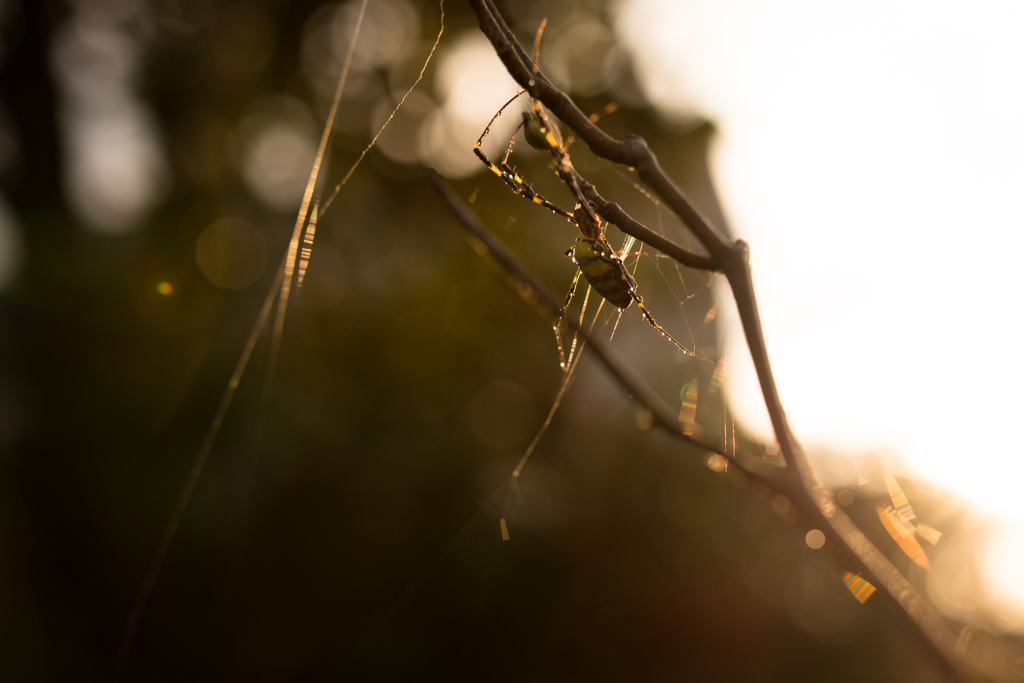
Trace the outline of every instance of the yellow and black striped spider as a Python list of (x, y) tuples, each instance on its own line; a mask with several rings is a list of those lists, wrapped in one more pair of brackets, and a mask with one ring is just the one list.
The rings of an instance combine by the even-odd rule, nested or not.
[[(566, 366), (560, 335), (560, 324), (576, 290), (580, 274), (606, 300), (622, 311), (635, 301), (644, 319), (685, 354), (694, 355), (656, 322), (643, 303), (643, 299), (636, 291), (636, 284), (619, 256), (604, 237), (604, 227), (591, 206), (582, 196), (567, 150), (568, 144), (563, 144), (561, 136), (536, 99), (532, 104), (532, 112), (523, 112), (523, 121), (513, 134), (502, 160), (496, 165), (479, 148), (496, 118), (525, 91), (520, 91), (499, 109), (477, 141), (473, 151), (482, 162), (517, 194), (562, 216), (573, 222), (581, 233), (573, 247), (566, 252), (576, 265), (577, 270), (554, 328), (558, 344), (562, 367)], [(571, 213), (557, 206), (532, 189), (507, 163), (516, 135), (521, 127), (524, 131), (524, 137), (532, 147), (552, 153), (556, 175), (569, 187), (576, 200), (576, 210)]]

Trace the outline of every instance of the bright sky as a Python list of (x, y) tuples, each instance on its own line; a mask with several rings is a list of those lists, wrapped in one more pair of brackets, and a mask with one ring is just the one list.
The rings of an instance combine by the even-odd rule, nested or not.
[[(894, 468), (954, 492), (1000, 523), (981, 559), (991, 590), (1024, 608), (1024, 494), (1024, 453), (1016, 432), (1023, 414), (1020, 295), (1024, 289), (1020, 254), (1024, 241), (1024, 39), (1024, 3), (1009, 0), (968, 3), (898, 0), (623, 0), (615, 23), (621, 39), (633, 54), (649, 97), (661, 108), (712, 118), (721, 131), (712, 156), (713, 173), (734, 232), (751, 243), (754, 277), (771, 358), (782, 397), (796, 434), (809, 449), (895, 457)], [(742, 420), (769, 439), (770, 432), (742, 339), (735, 328), (730, 337), (730, 391)]]

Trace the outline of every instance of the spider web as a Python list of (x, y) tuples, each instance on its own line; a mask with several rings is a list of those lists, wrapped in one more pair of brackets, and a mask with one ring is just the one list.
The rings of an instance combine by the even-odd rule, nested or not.
[[(666, 391), (679, 394), (680, 420), (684, 420), (686, 397), (690, 396), (692, 412), (687, 428), (692, 431), (698, 403), (697, 387), (703, 385), (705, 398), (701, 405), (703, 422), (717, 422), (726, 448), (736, 449), (736, 427), (722, 396), (722, 380), (727, 367), (725, 351), (719, 343), (714, 324), (717, 307), (713, 290), (714, 274), (686, 270), (676, 262), (640, 245), (638, 249), (634, 238), (625, 235), (617, 249), (628, 271), (637, 282), (637, 290), (657, 318), (671, 321), (673, 334), (689, 342), (695, 353), (693, 358), (664, 344), (640, 318), (635, 306), (626, 311), (600, 305), (592, 314), (586, 310), (592, 289), (587, 285), (585, 295), (578, 290), (566, 314), (578, 317), (582, 325), (586, 320), (595, 336), (622, 348), (626, 356), (641, 362), (651, 357), (663, 376), (672, 375), (687, 378)], [(584, 161), (594, 175), (583, 174), (605, 191), (606, 184), (628, 199), (621, 202), (632, 207), (639, 202), (649, 227), (694, 251), (702, 251), (694, 238), (661, 203), (626, 172), (600, 160)], [(565, 365), (566, 377), (546, 419), (513, 473), (513, 488), (517, 491), (521, 471), (540, 441), (573, 378), (582, 349), (577, 350), (577, 340), (573, 338)], [(564, 197), (567, 189), (542, 178), (555, 174), (553, 161), (538, 173), (539, 163), (531, 164), (529, 173), (519, 168), (514, 169), (528, 184), (535, 180), (547, 199), (559, 203), (555, 197)], [(529, 210), (536, 209), (523, 202), (506, 203), (509, 213), (504, 223), (505, 230), (527, 230), (532, 222)], [(479, 203), (482, 190), (486, 191), (489, 202), (496, 201), (493, 188), (484, 189), (478, 184), (469, 195), (470, 202)], [(637, 427), (650, 428), (650, 415), (638, 407), (636, 414)], [(509, 539), (507, 516), (509, 504), (507, 499), (500, 526), (503, 539)], [(664, 373), (666, 357), (671, 365), (681, 366), (678, 373)], [(618, 234), (616, 227), (608, 226), (606, 230), (610, 241)], [(715, 460), (714, 467), (724, 468), (724, 461)], [(519, 156), (530, 160), (530, 151)], [(672, 379), (662, 386), (672, 387)], [(628, 398), (619, 403), (624, 409)], [(500, 183), (490, 183), (502, 190)], [(493, 179), (487, 175), (483, 182)]]
[[(624, 264), (638, 282), (638, 290), (658, 321), (697, 353), (694, 359), (680, 353), (641, 319), (635, 305), (622, 314), (582, 286), (568, 312), (586, 323), (596, 336), (611, 344), (643, 370), (674, 368), (659, 375), (658, 389), (681, 405), (681, 392), (695, 380), (706, 387), (718, 356), (714, 332), (707, 314), (714, 307), (708, 274), (688, 272), (671, 261), (634, 246), (631, 239), (617, 237), (617, 229), (609, 228), (609, 238), (624, 255)], [(470, 192), (476, 199), (475, 205), (492, 217), (504, 213), (504, 219), (492, 224), (504, 225), (504, 236), (529, 255), (552, 280), (568, 284), (574, 266), (561, 255), (575, 237), (575, 230), (543, 209), (523, 201), (490, 176), (490, 188), (481, 183)], [(281, 283), (295, 281), (295, 294), (315, 260), (313, 238), (318, 225), (321, 229), (330, 200), (321, 205), (316, 201), (314, 172), (280, 272), (229, 385), (223, 408), (211, 424), (210, 445), (204, 445), (201, 458), (205, 460), (258, 337), (273, 317), (276, 293), (280, 293), (270, 359), (272, 364), (281, 345), (288, 297)], [(544, 455), (546, 430), (555, 420), (560, 406), (595, 413), (598, 421), (626, 412), (642, 430), (650, 426), (650, 417), (633, 409), (628, 397), (617, 396), (594, 412), (591, 391), (572, 393), (573, 382), (582, 375), (591, 384), (594, 369), (587, 367), (585, 346), (578, 342), (543, 425), (519, 460), (512, 479), (514, 486), (505, 481), (481, 509), (492, 515), (492, 505), (506, 493), (500, 528), (514, 539), (519, 483), (530, 471), (527, 467), (532, 457)], [(622, 194), (623, 205), (642, 205), (650, 215), (644, 222), (687, 247), (696, 248), (690, 236), (654, 198), (619, 169), (585, 160), (579, 169), (605, 192), (607, 187)], [(547, 195), (568, 203), (566, 189), (538, 154), (530, 161), (530, 153), (523, 150), (530, 176)], [(201, 460), (183, 495), (183, 502), (168, 527), (176, 529), (202, 466)], [(418, 586), (438, 566), (435, 561), (413, 584)], [(554, 368), (557, 367), (554, 340), (546, 333)], [(157, 578), (155, 573), (145, 581), (143, 590), (148, 592)], [(461, 530), (445, 548), (453, 547), (464, 535)], [(131, 616), (132, 628), (141, 613), (141, 608)], [(575, 159), (586, 159), (586, 155), (574, 149)], [(350, 169), (339, 186), (353, 176)], [(463, 529), (473, 525), (475, 517), (466, 522)], [(310, 211), (310, 221), (304, 220), (307, 207)]]

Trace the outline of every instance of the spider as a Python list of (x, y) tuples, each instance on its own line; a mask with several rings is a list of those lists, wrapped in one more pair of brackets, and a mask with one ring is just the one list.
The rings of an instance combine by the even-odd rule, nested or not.
[[(578, 268), (554, 326), (562, 368), (566, 367), (560, 336), (561, 322), (576, 290), (580, 274), (607, 301), (618, 308), (620, 313), (635, 301), (644, 320), (686, 354), (694, 355), (658, 324), (643, 303), (643, 299), (636, 291), (636, 284), (619, 256), (604, 237), (604, 226), (592, 207), (582, 196), (567, 150), (571, 140), (564, 144), (556, 127), (551, 122), (538, 101), (532, 100), (532, 112), (522, 112), (523, 119), (512, 136), (500, 162), (495, 164), (479, 148), (493, 123), (509, 105), (526, 91), (520, 91), (499, 109), (476, 142), (473, 151), (486, 167), (501, 178), (517, 194), (573, 222), (582, 234), (566, 253)], [(568, 186), (576, 200), (575, 211), (570, 212), (557, 206), (535, 191), (507, 162), (519, 129), (524, 129), (524, 137), (533, 148), (550, 151), (554, 161), (554, 169), (559, 178)]]

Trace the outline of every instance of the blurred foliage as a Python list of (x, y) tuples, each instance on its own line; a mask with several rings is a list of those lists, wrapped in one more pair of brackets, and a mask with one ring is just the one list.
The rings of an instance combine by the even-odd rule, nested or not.
[[(933, 680), (931, 670), (880, 604), (856, 605), (823, 554), (810, 550), (779, 508), (732, 474), (714, 474), (697, 457), (658, 431), (638, 431), (631, 402), (588, 359), (521, 481), (521, 498), (494, 498), (543, 418), (562, 378), (551, 331), (461, 239), (415, 169), (374, 149), (322, 220), (307, 282), (291, 310), (269, 410), (260, 409), (268, 343), (261, 340), (140, 624), (125, 680), (449, 679), (794, 681)], [(26, 0), (6, 8), (0, 98), (19, 150), (3, 181), (27, 246), (19, 277), (2, 302), (3, 477), (0, 481), (0, 667), (4, 680), (101, 680), (107, 676), (126, 615), (285, 247), (298, 203), (272, 205), (246, 182), (240, 148), (253, 115), (304, 103), (314, 137), (328, 101), (303, 62), (303, 37), (317, 2), (148, 0), (125, 26), (144, 48), (134, 86), (156, 120), (169, 171), (163, 197), (132, 232), (114, 237), (91, 231), (68, 202), (58, 92), (49, 55), (80, 3)], [(624, 106), (602, 124), (614, 135), (640, 132), (702, 208), (724, 225), (705, 167), (711, 126), (666, 120), (642, 102), (624, 57), (614, 82), (598, 89), (583, 77), (578, 95), (586, 111), (618, 99)], [(482, 218), (560, 293), (568, 286), (573, 229), (558, 218), (513, 196), (497, 179), (483, 172), (455, 184)], [(413, 3), (423, 48), (354, 76), (353, 96), (344, 102), (328, 173), (334, 183), (368, 140), (381, 98), (412, 83), (438, 27), (436, 3)], [(701, 320), (715, 298), (707, 277), (644, 260), (636, 278), (653, 313), (671, 330), (693, 330), (701, 347), (715, 348), (715, 332)], [(265, 241), (268, 266), (253, 284), (229, 290), (213, 285), (197, 262), (197, 243), (208, 226), (225, 217), (254, 227)], [(696, 375), (706, 382), (714, 366), (681, 359), (630, 310), (613, 345), (677, 405), (679, 388)], [(509, 3), (510, 16), (527, 42), (543, 11), (552, 32), (609, 23), (605, 5), (592, 2)], [(621, 172), (593, 159), (579, 145), (572, 150), (579, 170), (639, 217), (683, 240), (679, 226), (634, 190)], [(540, 190), (563, 205), (570, 201), (541, 156), (523, 152), (516, 163)], [(444, 48), (475, 28), (463, 3), (447, 0)], [(501, 542), (498, 520), (506, 503), (511, 541)], [(420, 88), (433, 96), (433, 66)]]

